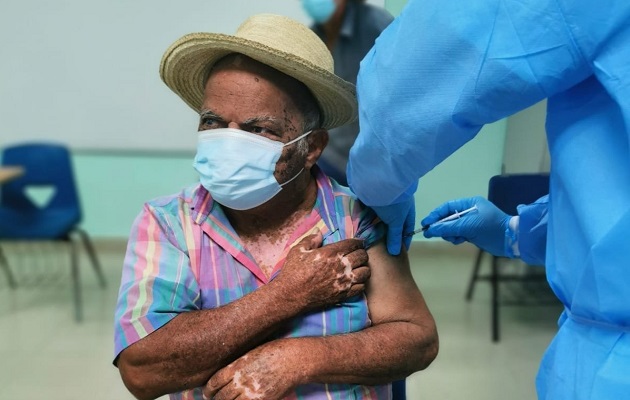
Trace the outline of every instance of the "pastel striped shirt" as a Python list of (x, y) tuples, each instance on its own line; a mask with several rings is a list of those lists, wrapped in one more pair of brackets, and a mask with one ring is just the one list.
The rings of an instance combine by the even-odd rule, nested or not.
[[(309, 216), (302, 220), (291, 239), (286, 244), (285, 249), (269, 280), (241, 241), (218, 203), (214, 202), (206, 189), (199, 185), (185, 189), (179, 194), (154, 200), (146, 204), (134, 223), (127, 248), (115, 317), (115, 356), (130, 345), (153, 332), (182, 312), (214, 308), (227, 304), (252, 292), (274, 278), (280, 270), (291, 247), (317, 227), (321, 230), (326, 244), (354, 237), (363, 238), (367, 248), (383, 237), (385, 229), (372, 210), (363, 206), (349, 190), (326, 177), (322, 172), (314, 168), (318, 190), (316, 202)], [(325, 336), (359, 331), (371, 325), (365, 295), (358, 295), (337, 306), (299, 316), (290, 321), (277, 333), (277, 337)], [(347, 384), (309, 384), (298, 387), (287, 399), (391, 399), (391, 385), (367, 386)], [(201, 388), (169, 395), (171, 399), (202, 399)]]

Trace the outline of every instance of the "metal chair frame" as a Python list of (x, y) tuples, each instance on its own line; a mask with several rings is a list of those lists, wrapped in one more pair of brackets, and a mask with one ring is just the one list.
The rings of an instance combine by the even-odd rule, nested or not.
[[(545, 173), (536, 173), (534, 174), (514, 174), (493, 176), (489, 182), (488, 199), (500, 209), (509, 215), (517, 215), (516, 205), (521, 204), (528, 204), (547, 194), (549, 190), (549, 175)], [(493, 342), (498, 342), (500, 338), (499, 305), (557, 304), (557, 300), (550, 301), (546, 299), (536, 302), (526, 302), (522, 300), (505, 301), (500, 298), (500, 282), (535, 281), (548, 285), (545, 276), (525, 276), (514, 274), (504, 274), (499, 271), (500, 259), (509, 260), (505, 258), (491, 255), (490, 272), (485, 275), (479, 274), (485, 251), (479, 249), (473, 265), (472, 273), (468, 284), (465, 296), (466, 301), (471, 301), (473, 295), (476, 282), (483, 279), (491, 283), (491, 338)]]

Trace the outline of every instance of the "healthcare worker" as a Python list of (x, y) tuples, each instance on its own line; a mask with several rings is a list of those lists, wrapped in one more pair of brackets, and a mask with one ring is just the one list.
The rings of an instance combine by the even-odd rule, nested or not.
[(582, 0), (502, 0), (468, 1), (410, 0), (398, 18), (381, 35), (362, 63), (358, 80), (361, 131), (350, 153), (348, 176), (350, 186), (364, 203), (372, 207), (389, 226), (388, 249), (395, 254), (401, 250), (402, 232), (413, 228), (413, 197), (418, 179), (476, 135), (483, 125), (506, 117), (548, 97), (547, 135), (551, 158), (550, 186), (545, 264), (550, 286), (566, 308), (559, 319), (559, 331), (543, 357), (536, 382), (539, 399), (611, 399), (630, 398), (630, 178), (630, 2), (626, 0), (604, 0), (597, 2)]

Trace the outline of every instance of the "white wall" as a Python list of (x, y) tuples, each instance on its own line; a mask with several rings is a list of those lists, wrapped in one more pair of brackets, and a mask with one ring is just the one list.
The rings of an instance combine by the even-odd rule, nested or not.
[[(84, 213), (83, 227), (94, 237), (126, 237), (135, 216), (141, 209), (142, 203), (157, 196), (175, 193), (182, 187), (195, 182), (197, 178), (191, 164), (193, 153), (131, 152), (124, 149), (113, 152), (102, 149), (74, 150), (74, 162)], [(101, 94), (86, 87), (81, 94), (56, 93), (67, 78), (47, 74), (43, 56), (37, 76), (17, 73), (18, 82), (12, 82), (4, 75), (9, 65), (18, 68), (19, 60), (12, 60), (6, 46), (0, 46), (0, 102), (0, 117), (4, 121), (0, 133), (0, 148), (8, 142), (6, 132), (19, 127), (23, 139), (52, 134), (67, 124), (88, 135), (93, 128), (104, 129), (127, 128), (125, 120), (120, 114), (107, 109), (75, 119), (75, 110), (80, 108), (82, 102), (99, 102)], [(486, 193), (488, 178), (500, 172), (504, 141), (505, 121), (501, 121), (484, 128), (477, 137), (425, 176), (422, 180), (416, 197), (418, 221), (435, 206), (452, 198)], [(201, 16), (190, 17), (190, 28), (180, 32), (171, 32), (172, 27), (162, 27), (163, 32), (155, 35), (161, 38), (163, 48), (155, 49), (153, 57), (146, 56), (144, 74), (138, 81), (129, 80), (127, 91), (147, 90), (151, 82), (160, 83), (157, 70), (161, 53), (172, 40), (182, 34), (198, 30), (208, 30), (213, 17), (226, 18), (221, 6), (224, 2), (189, 0), (185, 4)], [(164, 86), (160, 95), (168, 105), (168, 112), (159, 113), (145, 107), (143, 102), (126, 99), (126, 94), (117, 97), (123, 105), (111, 105), (112, 108), (122, 108), (128, 114), (137, 113), (158, 121), (177, 121), (171, 133), (182, 140), (194, 140), (195, 115), (174, 95)], [(22, 0), (1, 9), (0, 16), (0, 33), (4, 34), (3, 44), (16, 35), (7, 33), (6, 25), (11, 18), (6, 9), (16, 18), (15, 11), (19, 9), (24, 14), (29, 5), (38, 4), (58, 11), (51, 11), (51, 20), (68, 7), (92, 11), (92, 20), (98, 19), (98, 10), (106, 5), (89, 1), (83, 5), (77, 0), (63, 0), (48, 3), (44, 0)], [(151, 4), (165, 12), (181, 7), (182, 2), (169, 2), (165, 0), (152, 0)], [(301, 12), (298, 0), (277, 0), (297, 14)], [(45, 107), (54, 102), (57, 109), (68, 110), (68, 115), (53, 116)], [(131, 135), (146, 135), (152, 133), (145, 127), (131, 124)], [(29, 78), (35, 81), (40, 89), (20, 92), (16, 89), (28, 83)], [(146, 6), (148, 0), (134, 0), (128, 3), (131, 11), (139, 12), (137, 2)], [(41, 23), (45, 30), (54, 28), (55, 23), (42, 21), (43, 17), (33, 19)], [(402, 5), (393, 2), (386, 7), (395, 14)], [(119, 0), (112, 0), (124, 14), (127, 4)], [(49, 52), (57, 62), (63, 62), (63, 57), (54, 55), (55, 42)], [(12, 87), (12, 96), (6, 96), (7, 84)], [(29, 28), (28, 17), (21, 20), (27, 25), (19, 31)], [(243, 4), (244, 0), (233, 0), (230, 4)], [(156, 38), (149, 35), (142, 40), (149, 41)], [(146, 19), (156, 10), (148, 10)], [(137, 43), (138, 51), (142, 51), (142, 43)], [(249, 5), (263, 2), (248, 1)], [(383, 1), (369, 1), (378, 5)], [(11, 116), (14, 111), (20, 116)]]
[(231, 0), (227, 1), (209, 0), (112, 0), (102, 1), (80, 0), (4, 0), (0, 7), (0, 109), (0, 147), (13, 142), (35, 139), (57, 140), (68, 144), (75, 150), (134, 150), (193, 151), (196, 143), (196, 115), (161, 82), (158, 73), (159, 61), (167, 47), (184, 34), (202, 31), (233, 33), (248, 16), (264, 12), (286, 15), (305, 23), (309, 21), (298, 0)]
[(545, 127), (546, 111), (546, 99), (508, 118), (507, 124), (503, 165), (503, 172), (510, 173), (549, 172), (550, 164), (550, 159), (547, 144)]

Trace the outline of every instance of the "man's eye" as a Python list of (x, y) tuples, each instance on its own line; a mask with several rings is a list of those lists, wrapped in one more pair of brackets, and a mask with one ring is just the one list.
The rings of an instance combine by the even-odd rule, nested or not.
[(200, 125), (206, 127), (212, 127), (217, 125), (218, 123), (218, 121), (216, 119), (208, 117), (202, 117), (200, 121)]
[(275, 132), (273, 130), (263, 127), (259, 127), (253, 126), (250, 131), (253, 133), (261, 135), (270, 136), (268, 135), (275, 136), (276, 136)]

